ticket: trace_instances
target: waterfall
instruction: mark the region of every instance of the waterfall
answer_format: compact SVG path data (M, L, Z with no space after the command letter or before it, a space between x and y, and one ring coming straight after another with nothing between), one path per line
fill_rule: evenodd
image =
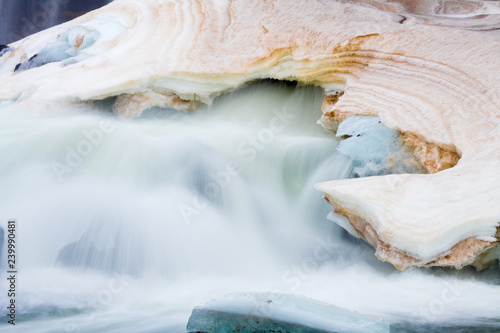
M103 101L100 110L67 110L66 114L44 115L3 108L0 114L0 225L5 232L8 219L16 218L19 278L18 328L0 322L1 332L183 332L193 307L233 292L277 292L302 295L351 310L384 317L394 325L409 322L434 328L440 325L473 325L496 317L498 310L487 307L500 297L499 288L488 282L496 279L497 271L491 270L478 274L470 271L414 270L401 272L375 258L373 249L326 218L331 208L313 187L317 182L354 176L352 159L337 151L338 139L315 122L321 115L323 92L320 88L290 86L266 81L229 94L193 113L151 108L134 121L117 119ZM0 303L6 304L6 280L2 277ZM6 271L5 244L0 262L2 274ZM5 318L6 308L1 306L0 317ZM474 302L479 295L485 302Z
M112 1L110 0L91 0L87 1L73 0L0 0L0 44L8 44L45 29L70 20L87 12L98 8Z

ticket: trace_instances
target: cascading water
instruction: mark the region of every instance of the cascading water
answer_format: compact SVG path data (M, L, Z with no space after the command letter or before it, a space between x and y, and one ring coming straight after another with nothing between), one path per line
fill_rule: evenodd
M269 291L300 294L352 310L386 317L399 332L414 332L407 327L416 325L426 332L440 325L483 325L485 331L497 324L498 310L490 307L500 295L498 288L498 270L492 269L479 274L467 269L457 272L435 269L400 272L376 259L372 249L325 218L331 209L312 186L317 182L349 177L353 175L351 158L336 151L337 139L315 122L321 116L322 90L310 87L297 88L267 81L218 98L214 104L191 113L151 109L138 120L117 120L102 101L101 112L69 111L63 115L43 115L3 109L0 116L0 225L5 231L8 219L16 218L18 225L18 321L16 327L0 322L2 332L183 332L193 307L232 292ZM1 278L0 304L6 304L6 278ZM6 260L2 253L0 270L6 273ZM6 319L7 309L2 305L0 315ZM484 302L471 301L480 297Z
M0 44L8 44L14 42L37 32L67 21L111 2L113 0L89 0L85 1L71 0L0 0Z

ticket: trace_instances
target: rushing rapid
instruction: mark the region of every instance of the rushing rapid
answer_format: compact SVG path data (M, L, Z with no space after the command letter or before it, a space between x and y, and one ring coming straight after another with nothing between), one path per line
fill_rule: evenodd
M266 291L299 294L362 313L382 316L397 327L417 326L428 332L441 325L499 325L500 309L491 307L500 297L498 268L478 273L468 269L457 272L441 269L417 269L401 272L377 260L372 249L327 219L331 208L314 188L316 182L353 177L353 163L349 157L337 151L338 140L315 122L321 117L322 90L310 87L294 87L267 81L218 98L213 104L192 113L155 109L147 110L140 119L124 120L115 117L103 101L99 111L69 110L63 115L43 115L0 108L0 225L5 231L8 219L17 220L19 273L18 321L15 328L0 322L2 332L183 332L193 307L232 292ZM6 314L6 280L2 278L0 299L2 319ZM1 256L1 274L6 273L6 254L4 245Z

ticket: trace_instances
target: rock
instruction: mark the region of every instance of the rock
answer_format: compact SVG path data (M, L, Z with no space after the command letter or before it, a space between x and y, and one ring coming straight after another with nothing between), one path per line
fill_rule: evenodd
M211 301L202 307L196 307L193 311L187 326L187 331L191 333L199 332L214 333L222 333L239 332L243 333L258 332L323 333L332 332L367 333L386 332L390 331L389 325L381 318L363 315L345 310L337 307L300 296L268 293L252 293L250 294L235 294L226 296L220 299Z
M12 48L7 45L0 44L0 57L2 57L9 52L13 51L12 50ZM0 61L0 67L1 65L3 61Z

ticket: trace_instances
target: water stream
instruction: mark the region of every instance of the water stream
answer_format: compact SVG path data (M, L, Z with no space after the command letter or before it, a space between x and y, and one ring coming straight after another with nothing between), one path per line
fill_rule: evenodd
M192 308L232 292L269 291L299 294L363 313L383 316L400 332L429 331L441 325L481 325L484 332L498 328L500 290L498 269L493 268L480 273L468 268L458 272L441 269L399 271L375 258L373 250L325 218L332 209L312 186L321 181L345 178L352 176L352 160L336 150L338 140L315 122L320 118L323 91L317 88L293 86L265 81L219 98L212 104L192 113L152 109L136 120L119 120L102 104L98 113L87 110L68 110L66 114L50 115L1 109L0 117L0 225L5 231L8 218L18 222L18 324L14 327L0 321L1 332L183 332ZM4 246L0 263L1 317L6 319L6 267Z

